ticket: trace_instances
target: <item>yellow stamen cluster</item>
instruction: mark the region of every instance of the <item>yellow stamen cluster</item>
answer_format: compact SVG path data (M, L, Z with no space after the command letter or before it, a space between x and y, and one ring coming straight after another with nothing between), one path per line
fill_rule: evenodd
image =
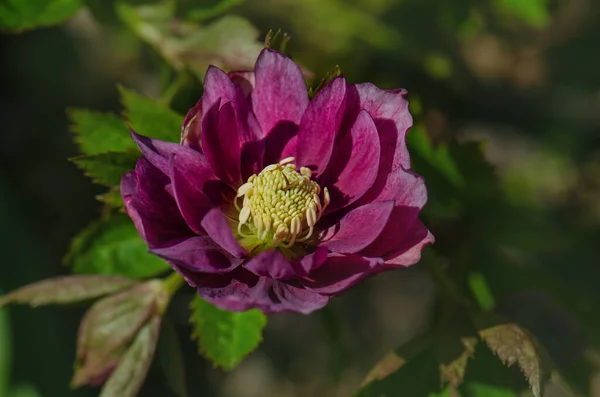
M319 185L310 179L312 174L310 169L303 167L297 172L293 157L282 160L277 164L272 164L266 167L257 175L253 175L238 190L234 204L239 213L238 233L244 237L254 236L271 247L283 246L290 247L296 242L306 241L312 236L314 227L329 203L330 197L327 188L323 188L323 205L320 198L321 190ZM243 196L243 201L241 209L238 202Z

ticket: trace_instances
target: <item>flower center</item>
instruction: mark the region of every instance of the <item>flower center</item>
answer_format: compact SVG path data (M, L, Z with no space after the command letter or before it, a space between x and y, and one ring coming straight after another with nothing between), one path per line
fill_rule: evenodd
M314 227L329 203L330 197L327 188L323 188L323 205L320 198L321 188L316 182L311 180L311 170L302 166L298 172L292 156L266 167L257 175L252 175L238 190L234 204L239 213L239 221L237 229L240 236L247 239L255 239L255 244L245 244L257 246L267 244L266 249L281 246L289 248L296 242L306 241L312 236ZM243 196L243 201L241 209L238 202Z

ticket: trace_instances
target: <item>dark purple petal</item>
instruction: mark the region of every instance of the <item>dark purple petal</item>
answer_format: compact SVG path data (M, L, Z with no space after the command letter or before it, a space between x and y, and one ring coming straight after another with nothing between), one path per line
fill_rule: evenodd
M331 203L327 210L330 212L353 203L372 187L378 173L380 149L377 130L373 121L366 111L361 111L350 131L343 136L336 145L330 162L321 180L321 184L329 189L331 197Z
M330 159L337 133L342 119L346 92L346 81L341 75L328 83L312 100L308 106L301 120L298 132L295 157L298 165L309 167L319 175L324 172Z
M278 123L270 132L265 141L266 149L264 159L264 163L265 165L277 163L284 158L296 155L296 147L298 130L298 126L292 122L287 121Z
M207 301L225 310L236 311L243 311L252 308L257 308L267 313L274 313L288 311L300 312L306 314L325 306L330 298L314 291L291 285L265 277L257 277L239 267L227 275L206 274L197 278L199 294Z
M173 156L169 164L170 170L171 186L174 198L181 214L189 227L197 234L202 235L206 234L201 225L201 221L210 209L214 207L209 198L201 191L202 187L210 175L206 175L201 172L196 173L192 176L183 174L177 165L177 156Z
M350 85L348 96L348 107L350 114L363 109L368 111L378 128L382 150L381 161L385 168L389 172L401 166L406 169L410 169L410 160L405 141L406 133L411 126L413 121L408 109L408 101L404 98L407 92L403 89L395 90L383 90L370 83Z
M247 98L254 89L255 85L255 75L253 71L233 71L228 73L228 75L231 79L242 91Z
M241 92L231 80L229 76L225 72L218 68L213 66L210 66L207 71L205 77L204 84L203 105L206 110L211 108L215 103L219 102L223 105L228 102L239 100Z
M194 107L188 111L182 125L181 138L180 143L193 149L199 152L202 152L201 143L202 128L203 108L203 100L201 97Z
M370 275L377 267L383 263L383 260L379 258L366 258L356 254L350 255L331 254L320 268L311 274L312 281L302 281L303 285L316 292L329 295L334 295L342 292Z
M139 233L151 248L172 245L174 241L179 241L194 234L187 225L181 215L173 197L166 190L166 186L169 181L167 177L145 159L140 159L137 163L135 170L124 174L121 184L121 191L126 211L134 223Z
M386 224L379 236L370 244L360 252L362 255L374 257L383 257L387 254L402 246L410 230L411 231L421 209L416 207L395 206L392 211Z
M235 238L224 214L219 208L213 208L206 214L202 220L201 225L207 233L217 244L234 257L239 258L246 256L246 252L239 244Z
M293 278L296 276L296 272L292 264L284 256L279 250L269 250L261 253L249 260L243 266L248 270L259 276L263 276L278 280L285 280Z
M270 49L264 49L258 57L255 68L255 88L251 95L252 108L263 131L268 133L276 124L282 121L291 121L298 125L309 102L307 90L301 70L293 61L281 54Z
M220 107L220 100L217 100L208 110L205 115L202 124L203 133L201 138L203 151L215 174L222 180L234 188L236 188L241 185L241 154L240 141L238 135L238 125L232 102L229 102Z
M368 204L354 209L345 215L338 223L326 231L327 240L326 245L333 251L339 253L356 253L366 247L378 237L384 228L392 212L393 206L393 201L388 201Z
M372 202L393 200L397 206L405 206L422 208L427 201L427 193L424 178L411 171L407 171L401 166L386 176L380 176L372 187L358 202L362 204Z
M328 253L328 248L323 245L319 245L313 253L303 256L298 263L299 267L298 272L302 277L309 277L310 279L310 274L317 269L326 261Z
M150 252L162 258L179 267L185 268L191 271L207 273L220 273L229 272L239 265L240 260L233 260L222 253L213 241L209 238L205 236L197 236L185 240L170 247L151 249Z

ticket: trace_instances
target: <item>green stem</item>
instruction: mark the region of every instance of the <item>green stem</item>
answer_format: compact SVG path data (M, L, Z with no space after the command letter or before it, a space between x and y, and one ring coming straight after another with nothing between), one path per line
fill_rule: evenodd
M177 78L171 82L169 86L167 86L160 97L160 101L167 105L170 105L178 91L186 85L188 84L188 75L184 72L180 72L177 76Z
M184 285L185 281L183 277L178 273L177 272L173 272L173 273L164 279L163 282L170 296L172 296Z

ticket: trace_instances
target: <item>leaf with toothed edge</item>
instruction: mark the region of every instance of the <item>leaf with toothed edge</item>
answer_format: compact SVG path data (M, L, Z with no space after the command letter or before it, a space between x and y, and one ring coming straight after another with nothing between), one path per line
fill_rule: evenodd
M124 152L110 152L87 156L80 156L69 159L75 163L78 167L84 171L85 175L93 179L94 182L110 187L119 186L122 177L124 173L130 171L135 168L137 161L140 157L140 152L131 150Z

